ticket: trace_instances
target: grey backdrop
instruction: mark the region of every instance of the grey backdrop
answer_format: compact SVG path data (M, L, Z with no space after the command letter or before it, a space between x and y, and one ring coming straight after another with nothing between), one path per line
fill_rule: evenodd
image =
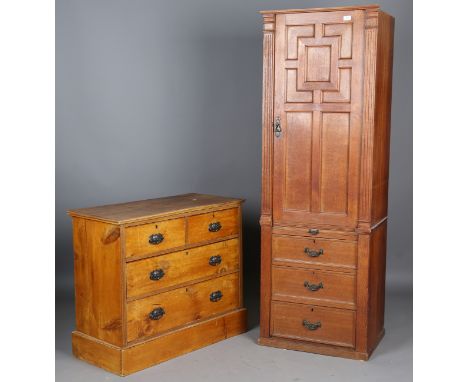
M136 200L189 192L198 192L245 198L244 215L246 301L250 304L250 323L258 322L259 244L259 221L261 182L262 20L257 11L263 9L352 5L369 1L253 1L187 0L183 1L127 0L61 0L56 3L56 277L57 296L72 300L73 274L72 231L67 209ZM412 275L412 1L379 1L383 9L396 17L395 39L388 238L387 289L404 289L411 293Z

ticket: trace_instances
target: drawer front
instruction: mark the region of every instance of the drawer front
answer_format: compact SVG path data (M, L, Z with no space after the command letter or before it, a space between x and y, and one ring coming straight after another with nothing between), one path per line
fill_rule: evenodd
M333 308L327 308L316 306L279 302L272 302L271 333L274 336L310 341L321 343L354 348L355 344L355 312L350 310Z
M355 308L355 275L351 274L323 271L298 269L273 266L272 273L272 296L273 300L277 300L294 302L306 304L316 304L320 305L353 309Z
M154 292L158 290L201 278L238 270L239 268L239 241L237 238L226 241L150 258L133 262L127 264L127 297L129 298L148 293Z
M185 218L168 220L126 228L125 235L126 257L150 254L156 252L182 246L185 245Z
M191 244L198 242L216 239L232 235L238 234L239 228L239 216L237 207L235 208L226 210L216 211L204 214L192 216L188 217L188 243Z
M272 241L272 257L273 264L293 266L334 268L342 268L352 270L356 269L357 261L357 246L356 242L348 241L320 239L313 239L285 236L278 236L274 235Z
M239 307L239 273L235 273L177 289L139 300L129 302L127 312L127 334L129 342L145 337L154 335L173 328L226 311Z

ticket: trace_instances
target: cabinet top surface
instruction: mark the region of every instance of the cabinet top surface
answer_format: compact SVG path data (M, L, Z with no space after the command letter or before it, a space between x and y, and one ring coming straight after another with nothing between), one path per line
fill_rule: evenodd
M125 203L106 205L94 207L69 210L68 214L73 217L80 217L95 220L103 221L116 224L122 224L179 213L188 213L196 211L219 206L240 204L244 200L240 199L203 194L190 193L181 195L144 200Z
M377 4L373 4L369 5L350 6L338 7L316 8L294 9L267 10L260 11L261 14L285 13L299 13L316 12L339 11L362 10L366 10L370 11L371 10L376 11L380 10L380 6Z

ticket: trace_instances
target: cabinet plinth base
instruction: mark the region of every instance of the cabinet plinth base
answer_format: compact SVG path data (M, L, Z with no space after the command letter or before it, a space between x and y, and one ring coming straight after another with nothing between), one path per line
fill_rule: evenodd
M231 312L169 332L140 343L121 348L82 333L77 331L72 332L72 344L75 357L119 375L124 376L209 345L242 333L247 330L246 309L242 308Z
M369 352L358 352L354 350L343 347L322 344L305 341L275 337L259 337L258 344L264 346L268 346L283 349L293 350L314 353L323 355L347 358L351 359L367 361L378 344L383 337L385 332L382 331L376 343Z

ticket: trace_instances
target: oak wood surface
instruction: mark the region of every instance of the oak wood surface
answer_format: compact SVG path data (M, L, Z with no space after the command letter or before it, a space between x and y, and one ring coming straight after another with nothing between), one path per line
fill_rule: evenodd
M306 341L289 338L285 338L274 336L272 337L259 337L258 342L261 345L274 347L284 349L300 351L344 358L367 361L372 353L363 353L347 347L319 343L310 341Z
M321 12L330 12L341 11L354 10L361 9L359 10L379 11L379 4L371 4L369 5L352 6L332 7L321 8L287 9L265 10L259 11L259 13L264 14L270 14L293 13L303 13L314 12L312 13Z
M185 218L179 218L159 222L141 225L125 228L126 238L125 243L126 251L126 257L129 257L150 254L160 251L179 247L185 245L185 227L186 223ZM163 241L157 244L151 244L149 241L150 235L157 234L163 235Z
M167 288L208 277L225 273L239 270L239 239L233 239L208 245L172 253L147 259L129 263L127 265L127 298L132 298ZM161 279L155 280L150 279L150 273L156 270L162 270L164 274ZM221 263L214 263L210 266L210 257L219 257Z
M350 309L355 309L355 304L356 278L354 274L311 269L303 269L287 267L273 266L272 271L272 299L277 300L334 307L340 307ZM306 287L306 282L310 285L322 285L316 290L312 290Z
M122 345L124 341L121 315L122 311L123 287L121 277L122 267L120 248L120 232L119 227L104 223L77 218L73 218L73 227L74 267L75 292L76 328L81 332L116 345Z
M314 305L305 305L273 301L272 306L272 335L280 337L290 338L304 340L311 340L315 342L329 344L354 348L355 338L355 312L344 309L326 308ZM304 324L304 319L310 324L321 325L313 330L308 329Z
M275 69L275 120L280 119L282 131L274 140L273 205L273 220L275 224L284 223L292 224L296 223L327 224L354 227L357 220L359 180L360 135L362 108L362 82L364 38L364 13L361 9L356 11L280 14L276 14ZM296 93L311 95L308 101L294 98ZM293 99L289 98L287 90L294 87ZM285 74L290 71L297 73L291 79ZM288 80L294 81L289 87Z
M383 336L386 243L393 42L394 18L380 10L378 5L366 6L262 11L264 25L263 66L262 159L261 264L260 344L303 351L367 360ZM353 279L344 290L353 300L352 305L336 305L355 315L354 326L355 348L279 337L273 334L271 310L281 288L279 299L304 303L298 283L293 285L291 280L306 268L315 272L336 271ZM312 242L330 240L344 245L332 264L320 263L325 257L314 258L309 262L300 259L304 254L298 243ZM274 123L277 119L282 127L279 136L274 135ZM316 303L323 307L326 300L317 299ZM278 269L287 275L278 276ZM293 314L289 320L298 319Z
M339 240L292 237L284 235L273 235L272 242L272 258L273 264L277 265L336 270L355 270L357 265L357 246L356 242Z
M173 290L142 299L132 301L128 303L127 323L128 337L129 342L146 337L158 334L167 330L219 313L239 307L238 280L238 273L228 275ZM153 320L149 318L150 312L156 308L163 308L165 313L159 320ZM222 291L222 298L218 301L214 302L210 300L210 294L217 291Z
M202 194L191 193L181 195L123 203L93 207L89 208L73 209L68 211L69 215L74 216L86 217L88 219L99 220L117 224L122 224L142 221L154 218L167 216L176 213L190 213L195 212L212 207L216 208L232 204L234 206L238 205L244 201L242 199L230 198L218 196Z
M190 244L202 241L215 239L238 234L239 230L239 217L237 208L221 210L198 215L194 215L187 218L187 243ZM222 227L216 231L210 231L209 228L210 224L216 224L218 222Z

